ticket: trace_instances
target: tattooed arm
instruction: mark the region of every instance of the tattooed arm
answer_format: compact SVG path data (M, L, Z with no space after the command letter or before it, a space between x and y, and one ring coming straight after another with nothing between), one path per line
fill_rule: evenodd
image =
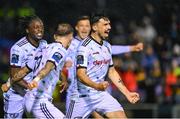
M47 62L44 68L43 68L39 71L37 75L28 85L30 88L34 88L38 86L38 81L42 80L44 77L48 75L51 70L55 68L55 67L54 63L53 63L49 61L47 61Z
M26 89L29 88L26 81L22 79L31 71L31 70L26 67L20 68L15 67L11 67L11 76L9 88L11 86L13 86L13 89L18 86L22 86L21 87Z
M129 91L125 86L120 76L117 72L114 67L110 67L109 69L108 76L116 86L124 95L128 93L129 93Z
M11 75L12 79L11 77L11 82L12 84L21 80L30 72L29 68L25 67L22 68L15 73L13 74L15 75Z
M131 92L127 89L122 80L120 76L117 72L113 66L111 67L110 67L108 72L108 76L120 91L125 95L129 102L134 103L136 103L139 99L139 94L135 92Z
M24 88L28 88L27 82L24 80L23 79L31 70L29 68L25 67L21 68L16 69L18 68L15 69L11 69L11 85L13 85L15 83L19 85Z

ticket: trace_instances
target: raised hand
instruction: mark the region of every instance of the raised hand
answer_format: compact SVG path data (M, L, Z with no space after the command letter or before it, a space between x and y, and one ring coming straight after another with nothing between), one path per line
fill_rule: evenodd
M68 84L67 80L62 80L59 86L60 86L60 93L61 93L67 89L68 88Z

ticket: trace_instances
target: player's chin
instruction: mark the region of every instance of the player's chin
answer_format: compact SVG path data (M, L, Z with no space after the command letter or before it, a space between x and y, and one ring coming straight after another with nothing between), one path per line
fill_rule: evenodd
M42 38L42 36L36 36L37 41L38 40L41 40Z
M105 33L104 35L104 39L107 39L109 37L109 33Z

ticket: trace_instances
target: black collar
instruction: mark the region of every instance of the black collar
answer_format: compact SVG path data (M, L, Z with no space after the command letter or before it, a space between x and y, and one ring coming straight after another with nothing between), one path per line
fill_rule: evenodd
M36 48L38 48L39 44L36 46L29 40L28 36L26 36L27 41L33 46Z
M100 41L100 43L95 40L91 35L90 38L98 44L102 46L103 44L103 40Z
M80 36L75 35L77 36L73 37L79 41L80 41L84 40L79 37Z

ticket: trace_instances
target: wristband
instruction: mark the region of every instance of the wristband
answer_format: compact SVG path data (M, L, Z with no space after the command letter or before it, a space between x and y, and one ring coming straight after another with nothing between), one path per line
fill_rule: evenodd
M40 76L39 78L38 76L34 78L33 81L39 82L38 81L40 80Z

